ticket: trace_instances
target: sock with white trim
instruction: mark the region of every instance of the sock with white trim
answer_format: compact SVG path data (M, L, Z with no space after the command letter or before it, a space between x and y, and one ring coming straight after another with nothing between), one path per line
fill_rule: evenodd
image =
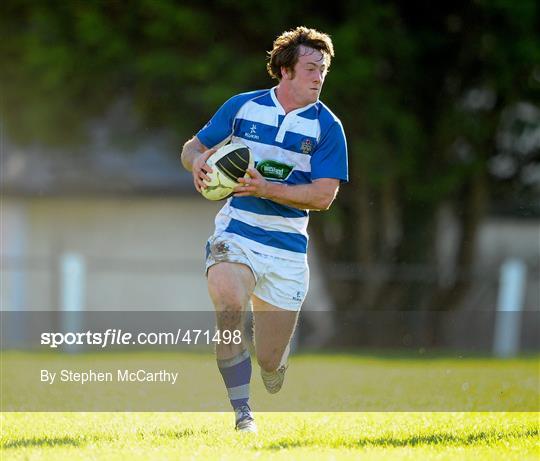
M246 349L236 356L225 360L218 359L217 364L225 384L231 404L235 409L243 405L247 405L249 397L249 387L252 370L250 352Z

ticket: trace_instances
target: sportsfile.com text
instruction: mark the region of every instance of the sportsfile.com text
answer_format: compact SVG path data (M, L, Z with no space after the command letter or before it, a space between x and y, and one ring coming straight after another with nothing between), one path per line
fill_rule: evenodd
M118 329L108 329L103 332L95 332L89 330L85 332L45 332L41 333L40 344L54 348L64 345L88 345L99 346L103 348L110 346L139 345L160 345L235 344L240 344L242 339L240 330L220 330L182 329L180 328L173 332L140 332L136 334Z

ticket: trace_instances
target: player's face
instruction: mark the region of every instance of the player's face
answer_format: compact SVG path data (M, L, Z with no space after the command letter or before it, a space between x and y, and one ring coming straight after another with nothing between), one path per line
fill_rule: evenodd
M308 47L300 46L299 58L294 68L294 75L289 74L291 88L296 100L303 106L316 102L319 97L327 71L327 64L324 55L319 51Z

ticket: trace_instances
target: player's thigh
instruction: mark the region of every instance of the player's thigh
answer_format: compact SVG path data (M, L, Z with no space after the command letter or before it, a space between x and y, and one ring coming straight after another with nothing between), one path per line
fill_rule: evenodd
M220 262L211 266L208 270L208 291L217 311L226 310L244 309L248 304L255 285L255 278L250 268L244 264L228 262Z
M286 310L273 305L253 295L252 295L254 323L254 332L255 346L259 362L270 361L275 362L276 368L287 346L294 331L298 317L299 311Z

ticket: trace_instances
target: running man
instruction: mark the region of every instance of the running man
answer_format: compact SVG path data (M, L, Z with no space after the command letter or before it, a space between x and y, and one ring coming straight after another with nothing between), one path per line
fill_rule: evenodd
M207 242L206 270L209 293L215 307L218 330L242 330L244 313L251 305L254 319L254 344L263 382L269 393L276 393L281 389L288 364L289 344L308 288L309 274L306 255L308 243L307 225L310 210L327 210L335 199L340 183L348 180L346 139L341 121L318 99L334 53L332 41L328 35L304 26L281 34L274 42L267 65L270 76L279 82L276 87L236 95L224 103L206 125L183 146L181 158L185 168L192 172L195 189L201 192L211 170L205 162L215 150L228 142L240 142L251 148L257 167L248 171L250 177L239 179L240 184L216 216L214 233ZM243 341L239 344L218 344L216 348L217 362L235 413L237 430L247 432L257 431L248 401L252 367L249 352Z

